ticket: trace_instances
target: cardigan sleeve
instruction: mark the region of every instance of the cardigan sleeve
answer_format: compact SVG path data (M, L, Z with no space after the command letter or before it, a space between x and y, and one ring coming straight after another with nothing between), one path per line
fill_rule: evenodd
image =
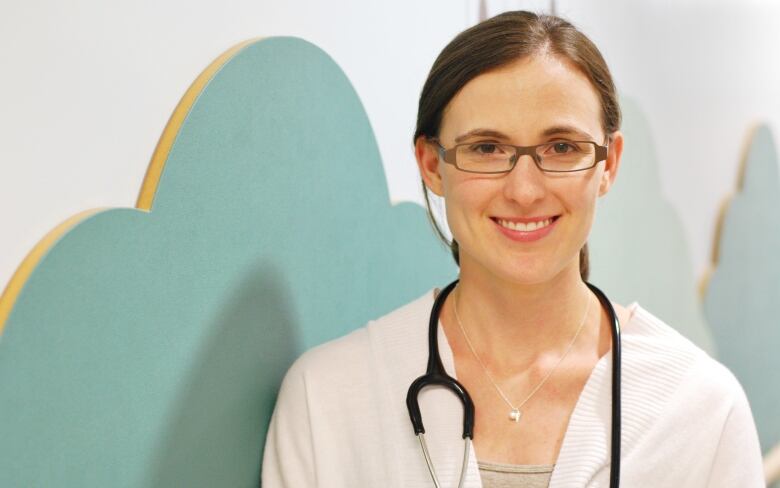
M309 488L317 486L313 445L312 441L311 420L305 377L299 361L290 368L282 383L267 435L262 466L262 486L269 488Z
M761 452L757 431L747 398L740 384L734 378L734 400L722 430L713 461L707 485L708 488L722 488L739 486L749 488L762 488L766 486L764 479Z

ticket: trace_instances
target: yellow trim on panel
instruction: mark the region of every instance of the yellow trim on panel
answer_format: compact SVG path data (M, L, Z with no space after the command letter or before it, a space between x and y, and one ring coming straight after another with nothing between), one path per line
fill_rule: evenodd
M158 142L149 165L135 206L139 209L150 210L164 166L177 135L192 106L207 84L226 62L247 46L262 39L256 38L240 43L226 51L215 60L198 76L185 93L172 114Z
M262 39L254 38L235 45L216 58L193 82L177 105L166 126L159 140L147 169L135 207L141 210L151 211L152 206L165 163L181 127L195 101L215 74L242 49ZM98 208L84 211L72 216L47 233L33 248L23 260L14 273L0 296L0 336L2 334L5 324L17 299L27 280L43 257L56 243L61 237L84 220L108 208Z
M740 153L740 159L736 181L735 189L723 198L718 213L711 251L710 262L708 266L705 270L700 280L698 289L701 303L703 303L711 279L719 263L720 257L720 249L722 237L723 227L727 212L733 201L736 196L743 191L748 159L751 147L756 134L760 126L757 122L748 127L747 136L743 143Z
M769 485L780 479L780 443L778 443L765 455L763 464L766 484Z
M95 214L106 209L99 208L83 211L69 218L47 233L30 251L16 270L0 296L0 333L1 335L6 321L21 290L41 259L62 235L82 221Z

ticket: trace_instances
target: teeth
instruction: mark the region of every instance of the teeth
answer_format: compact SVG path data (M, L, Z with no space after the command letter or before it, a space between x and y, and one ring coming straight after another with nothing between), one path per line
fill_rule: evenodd
M515 223L507 221L502 219L498 219L499 224L504 227L517 231L527 232L534 231L541 228L548 226L552 223L552 219L550 218L542 221L527 223Z

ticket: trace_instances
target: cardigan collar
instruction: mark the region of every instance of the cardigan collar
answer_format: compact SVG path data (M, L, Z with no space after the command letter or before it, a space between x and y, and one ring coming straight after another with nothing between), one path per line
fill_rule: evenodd
M601 470L609 467L609 442L611 431L611 387L612 349L598 360L589 377L572 412L563 441L550 481L549 488L558 488L568 486L587 486L590 480ZM457 379L453 355L440 321L438 327L438 346L443 364L448 374ZM470 453L465 488L482 488L475 452L472 448ZM462 424L462 412L459 401L456 405L451 402L446 410L447 421ZM424 309L429 312L434 302L434 289L425 294L428 299ZM628 306L632 312L630 324L636 315L635 311L640 308L636 302ZM431 451L444 447L439 445L431 445ZM444 408L441 415L445 415Z

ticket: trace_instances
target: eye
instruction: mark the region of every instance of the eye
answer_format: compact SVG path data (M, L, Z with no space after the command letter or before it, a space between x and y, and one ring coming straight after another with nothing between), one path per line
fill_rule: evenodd
M559 141L557 142L551 143L550 147L554 153L559 154L566 154L579 151L579 147L570 142Z
M475 154L482 155L487 155L500 154L503 152L501 148L498 144L494 143L486 143L477 143L469 145L469 151Z

